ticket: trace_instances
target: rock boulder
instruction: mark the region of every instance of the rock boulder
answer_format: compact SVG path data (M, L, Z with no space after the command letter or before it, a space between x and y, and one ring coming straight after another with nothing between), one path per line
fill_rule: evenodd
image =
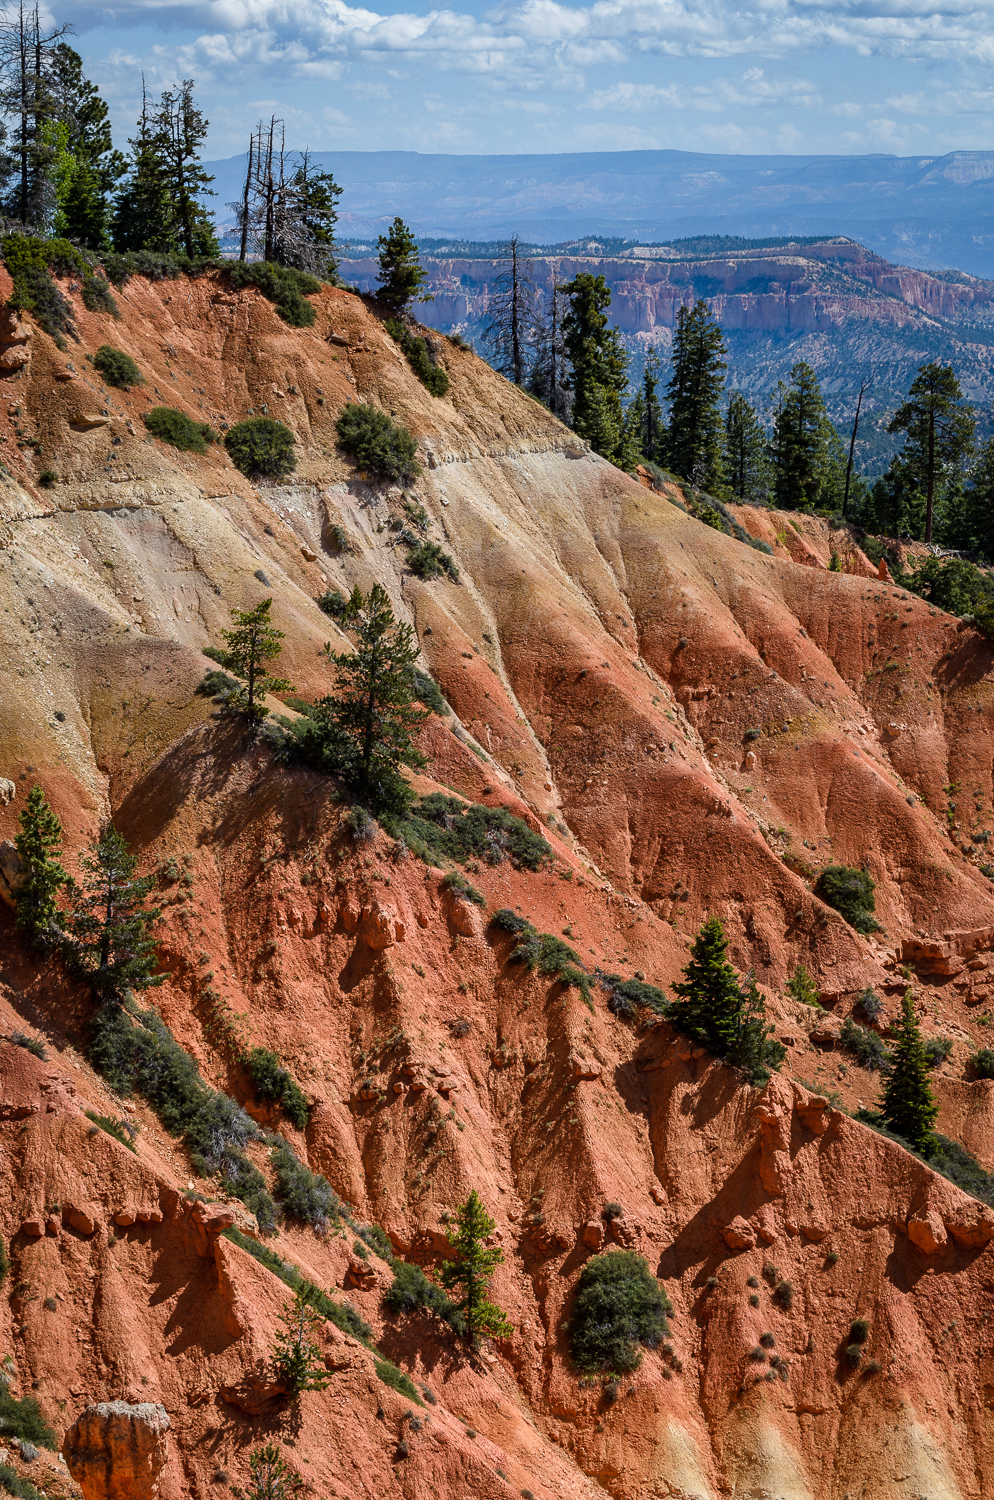
M166 1458L166 1434L170 1427L169 1417L162 1405L150 1403L128 1404L121 1400L88 1406L68 1430L63 1441L62 1454L73 1478L80 1486L84 1500L153 1500Z

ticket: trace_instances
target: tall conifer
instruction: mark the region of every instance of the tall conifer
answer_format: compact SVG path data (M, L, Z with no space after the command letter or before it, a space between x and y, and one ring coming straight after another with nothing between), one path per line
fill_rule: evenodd
M57 900L60 891L68 885L69 878L59 860L63 833L61 822L48 804L40 787L36 785L30 791L26 807L20 814L20 831L14 841L17 852L27 865L26 877L16 895L16 921L34 947L44 950L54 947L61 937L61 916Z
M712 317L707 302L699 301L691 308L684 306L679 310L672 348L672 373L667 389L669 420L666 448L668 464L673 471L697 487L718 496L724 492L723 425L719 407L727 366L724 356L727 351L719 325Z
M929 1083L930 1069L910 992L906 992L902 1002L901 1018L894 1029L896 1037L892 1050L892 1070L887 1080L881 1111L889 1128L917 1150L927 1154L934 1138L933 1125L939 1111Z

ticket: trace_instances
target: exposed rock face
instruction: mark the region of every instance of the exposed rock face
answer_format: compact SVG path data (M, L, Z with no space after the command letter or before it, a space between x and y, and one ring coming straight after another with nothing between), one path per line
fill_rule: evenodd
M0 896L11 908L16 907L17 896L27 877L28 864L18 852L12 840L5 840L0 843Z
M166 1435L171 1425L165 1409L155 1402L130 1405L122 1400L88 1406L69 1429L63 1441L62 1452L70 1472L82 1489L84 1500L154 1500L158 1490L158 1481L167 1457Z

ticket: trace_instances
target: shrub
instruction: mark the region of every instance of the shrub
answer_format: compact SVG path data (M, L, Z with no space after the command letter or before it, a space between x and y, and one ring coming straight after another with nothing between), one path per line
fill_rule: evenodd
M762 1346L767 1349L774 1348L776 1341L773 1332L764 1332L760 1337L759 1341Z
M354 459L359 469L374 476L389 479L411 479L421 472L416 459L416 442L407 429L394 424L386 413L374 407L357 403L348 403L341 412L336 423L336 432L339 446Z
M508 962L524 964L527 969L557 980L565 986L579 988L584 997L589 999L591 995L590 982L578 954L558 937L531 929L522 934L520 940L509 956Z
M46 468L40 471L38 478L39 485L43 488L52 488L58 481L58 475L55 471Z
M615 974L598 974L602 986L608 990L608 1007L614 1015L624 1019L634 1019L639 1008L646 1008L660 1015L665 1014L668 1004L667 998L663 990L645 981L637 979L625 979Z
M924 1041L924 1049L929 1068L935 1068L947 1060L953 1050L954 1044L952 1038L941 1036L933 1036Z
M857 1343L851 1343L845 1348L844 1355L844 1359L849 1368L855 1370L859 1365L863 1357L863 1349L861 1344Z
M16 310L30 312L40 328L55 340L60 347L64 346L63 334L76 335L71 306L54 281L50 268L56 263L61 268L66 268L63 246L69 254L69 268L83 271L85 264L79 252L65 241L50 241L23 234L7 234L0 242L0 250L13 282L13 290L7 305Z
M449 891L458 898L468 901L480 907L485 907L486 903L484 895L465 877L457 872L451 872L443 878L441 885L442 889Z
M94 275L84 278L81 295L84 306L90 312L107 313L115 317L119 317L118 305L107 280L104 276Z
M30 1395L18 1400L11 1394L5 1382L0 1381L0 1433L5 1441L16 1438L54 1451L57 1447L59 1440L45 1419L37 1400Z
M783 1312L789 1312L793 1305L794 1289L791 1282L785 1279L778 1282L773 1291L772 1300Z
M264 1233L275 1227L278 1215L263 1178L241 1150L249 1140L260 1138L258 1127L231 1099L206 1087L192 1058L180 1047L156 1012L133 1009L130 1013L112 1000L100 1007L91 1023L90 1060L115 1091L126 1097L137 1092L151 1104L168 1132L182 1138L196 1170L204 1175L219 1175L256 1215Z
M252 417L234 425L224 436L224 445L235 467L249 478L282 479L291 473L296 466L294 438L289 428L282 423L269 417Z
M318 1229L325 1229L331 1220L342 1217L342 1203L325 1178L312 1172L300 1162L288 1145L284 1144L273 1151L272 1162L275 1174L274 1193L279 1204L287 1215L298 1219Z
M415 1402L420 1406L424 1406L424 1402L410 1377L390 1361L385 1359L374 1359L374 1365L375 1373L383 1383L403 1394L409 1399Z
M437 397L444 397L449 390L450 380L444 369L435 362L426 340L415 334L397 319L387 319L383 327L401 347L412 370L429 392Z
M338 590L327 590L320 596L315 601L320 609L332 618L340 619L346 610L348 605L348 599Z
M418 802L403 821L389 827L394 836L402 832L409 846L431 863L445 857L461 864L474 856L495 867L508 859L514 866L536 871L552 860L553 852L548 842L505 808L466 803L443 793L432 793Z
M494 913L490 920L490 925L512 934L517 935L530 929L532 924L527 919L510 909L504 908Z
M240 691L240 684L230 674L220 669L214 669L207 672L195 690L195 695L223 699L228 695Z
M305 1130L308 1121L309 1113L306 1096L274 1052L262 1047L256 1047L249 1052L244 1060L253 1084L256 1098L263 1101L278 1103L298 1130Z
M572 1358L578 1369L589 1372L605 1370L618 1374L635 1370L641 1361L641 1347L655 1348L670 1333L666 1315L672 1311L672 1306L650 1271L646 1259L632 1251L613 1251L590 1257L578 1280L575 1304L568 1323Z
M365 843L373 841L376 831L376 823L365 808L360 805L356 805L351 808L344 821L349 832L354 841L358 843Z
M788 981L786 987L789 995L796 1001L818 1009L823 1009L820 1004L818 988L812 977L803 965L798 964Z
M420 702L438 716L443 716L451 714L451 710L434 679L428 674L415 668L414 677L416 695Z
M869 1337L870 1329L870 1324L868 1320L864 1318L860 1318L852 1321L850 1328L849 1337L850 1343L858 1344L862 1345L866 1343Z
M46 1058L46 1049L42 1040L37 1037L32 1037L19 1030L13 1030L10 1035L10 1042L28 1051L41 1060Z
M994 1049L988 1048L982 1048L970 1056L968 1060L968 1068L974 1078L979 1079L994 1079Z
M142 250L138 251L110 253L102 257L103 267L109 280L117 287L122 287L133 276L141 276L151 282L178 278L184 275L194 276L212 268L216 264L212 258L192 259L181 253L160 252Z
M854 1022L851 1017L847 1017L842 1026L841 1035L842 1044L854 1054L860 1066L872 1071L889 1072L892 1065L892 1053L877 1033Z
M616 1219L620 1219L624 1217L624 1211L622 1206L615 1201L610 1201L605 1203L601 1211L601 1216L607 1223L611 1223Z
M875 884L867 869L857 869L837 864L828 865L821 873L815 885L815 893L824 901L838 911L854 929L864 935L883 930L873 917L875 906L874 890Z
M237 288L253 284L274 304L277 314L291 327L312 327L316 318L315 308L304 298L321 290L322 283L313 275L296 269L267 262L252 262L233 261L225 263L224 269L230 284Z
M427 540L415 546L409 547L407 558L408 567L417 576L427 581L445 573L454 583L459 581L459 569L452 557L443 550L440 544Z
M860 995L854 1007L858 1010L870 1021L878 1021L883 1011L883 1003L872 987L867 987Z
M135 1128L116 1118L102 1115L89 1110L85 1112L88 1119L134 1153L137 1154L134 1142L134 1136L137 1132Z
M98 348L93 358L94 368L102 374L107 384L117 388L128 389L133 386L144 384L144 380L134 359L125 352L105 343Z
M453 1328L460 1336L465 1333L465 1321L445 1292L427 1277L420 1267L400 1262L394 1266L394 1280L384 1295L384 1304L393 1313L397 1315L423 1311L433 1314Z
M165 406L158 406L143 414L142 420L148 431L155 437L181 451L188 451L200 454L206 453L211 430L208 424L195 421L179 410Z

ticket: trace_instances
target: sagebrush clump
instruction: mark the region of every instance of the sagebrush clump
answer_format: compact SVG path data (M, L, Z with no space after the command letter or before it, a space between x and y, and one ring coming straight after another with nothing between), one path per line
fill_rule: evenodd
M336 425L337 441L342 450L353 458L360 470L376 478L404 480L414 479L421 471L416 458L416 441L407 429L394 423L386 413L372 406L349 402L339 416Z
M286 425L270 417L259 416L246 419L230 428L224 437L224 445L235 467L248 478L255 479L281 480L291 474L296 466L295 444L292 432Z
M568 1324L571 1353L575 1367L586 1372L607 1371L617 1375L635 1370L641 1361L643 1348L655 1349L670 1332L667 1316L673 1308L643 1257L632 1251L611 1251L589 1258L577 1283L576 1299Z
M178 409L165 406L158 406L143 414L142 419L148 431L155 437L181 451L188 451L200 454L206 453L208 442L213 440L214 434L209 424L195 421Z
M101 373L107 384L117 388L126 389L145 383L137 364L132 357L125 352L108 344L99 346L93 358L94 368Z

